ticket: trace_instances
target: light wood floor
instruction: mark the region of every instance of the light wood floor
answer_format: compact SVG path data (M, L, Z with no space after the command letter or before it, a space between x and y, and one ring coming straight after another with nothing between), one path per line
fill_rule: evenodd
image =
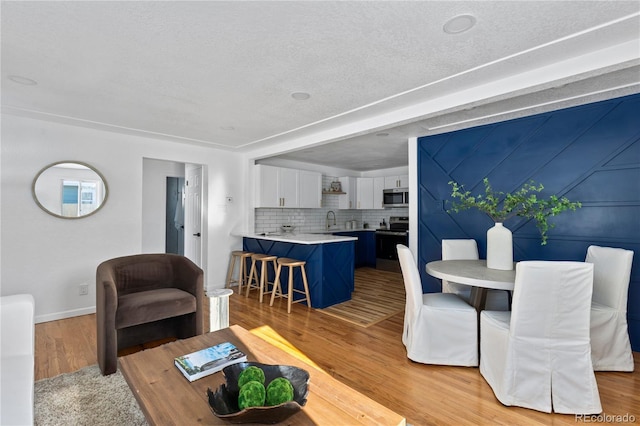
M240 325L250 330L258 327L267 326L297 348L319 366L334 377L407 418L408 423L415 425L484 424L524 425L533 424L551 425L577 423L573 415L546 414L522 408L501 406L476 368L449 367L419 364L408 360L401 339L403 324L403 312L368 328L364 328L308 309L304 305L294 304L291 314L287 315L284 303L280 307L278 301L270 308L267 303L259 304L255 292L248 299L235 293L230 298L230 323ZM72 371L97 363L96 352L95 314L36 325L36 380ZM634 353L635 373L596 373L604 413L612 416L628 414L640 423L640 353ZM376 270L363 268L357 270L356 287L359 280L375 279Z

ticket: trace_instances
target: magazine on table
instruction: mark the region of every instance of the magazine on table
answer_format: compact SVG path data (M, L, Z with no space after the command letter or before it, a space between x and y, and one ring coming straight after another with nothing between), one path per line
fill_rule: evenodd
M175 364L178 368L190 382L222 370L226 366L245 361L247 360L247 356L234 345L228 342L224 342L186 355L180 356L175 358Z

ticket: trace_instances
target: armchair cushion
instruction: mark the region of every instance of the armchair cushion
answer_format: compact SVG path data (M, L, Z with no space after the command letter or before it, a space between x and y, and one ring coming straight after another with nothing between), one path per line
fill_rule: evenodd
M122 296L118 297L118 306L116 314L116 328L118 329L151 322L187 314L196 311L196 298L191 294L176 288L163 288L126 294Z

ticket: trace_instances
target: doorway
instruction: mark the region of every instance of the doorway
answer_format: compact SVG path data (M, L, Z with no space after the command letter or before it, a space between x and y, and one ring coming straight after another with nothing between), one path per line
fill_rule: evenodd
M184 255L184 228L185 198L184 193L185 181L185 177L166 177L166 200L165 233L165 252Z
M201 230L206 228L206 219L205 215L207 210L206 183L206 166L166 160L143 158L142 207L142 253L181 252L204 270L206 255L206 233ZM180 217L176 217L176 207L181 196L184 201L183 206L182 225L180 223ZM193 202L189 203L189 185L191 189ZM182 195L178 194L178 189L182 189ZM176 181L170 178L184 179ZM179 225L176 230L176 221ZM179 228L183 225L184 229Z

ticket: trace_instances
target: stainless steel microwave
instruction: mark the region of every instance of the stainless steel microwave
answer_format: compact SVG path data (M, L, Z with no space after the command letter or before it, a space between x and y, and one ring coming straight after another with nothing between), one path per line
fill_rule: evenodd
M395 188L391 189L383 189L383 207L408 207L409 203L409 193L408 188Z

